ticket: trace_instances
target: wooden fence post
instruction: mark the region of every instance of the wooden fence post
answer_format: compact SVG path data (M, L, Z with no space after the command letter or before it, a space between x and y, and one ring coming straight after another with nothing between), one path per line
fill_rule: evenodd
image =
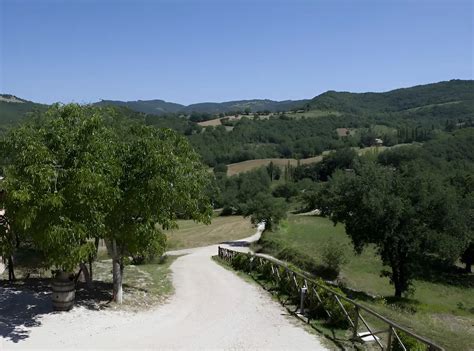
M356 340L358 337L358 331L359 315L360 311L358 306L355 306L355 317L354 324L353 329L354 327L353 334L353 340Z

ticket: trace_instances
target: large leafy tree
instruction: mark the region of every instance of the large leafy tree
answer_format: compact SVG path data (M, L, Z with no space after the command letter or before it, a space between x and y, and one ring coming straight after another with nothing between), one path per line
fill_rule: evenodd
M453 260L458 256L468 240L468 230L463 219L463 210L454 190L447 186L435 174L428 174L414 167L398 170L392 167L386 167L370 162L361 162L356 165L353 172L338 171L320 192L318 202L323 212L335 222L341 222L345 224L347 234L351 237L356 252L361 252L366 245L374 244L384 264L391 269L383 272L395 287L395 296L399 297L408 290L417 268L417 264L424 254L431 253Z
M36 248L43 252L47 264L64 271L72 271L78 264L87 260L93 252L92 238L103 237L105 232L104 222L109 206L117 196L114 180L119 169L115 159L111 131L105 126L103 116L107 111L71 104L69 105L54 105L45 113L39 114L28 122L11 131L5 140L2 150L6 159L4 187L6 191L5 204L11 230L21 237L27 238L33 242Z
M137 125L132 125L123 136L118 146L118 154L121 170L117 183L118 197L111 207L106 219L107 232L106 237L109 249L113 259L114 300L121 303L122 299L122 277L125 257L141 255L150 253L161 254L165 247L165 236L160 229L177 228L177 218L186 218L209 223L213 211L206 191L210 182L210 174L202 164L199 156L193 150L185 138L170 130Z

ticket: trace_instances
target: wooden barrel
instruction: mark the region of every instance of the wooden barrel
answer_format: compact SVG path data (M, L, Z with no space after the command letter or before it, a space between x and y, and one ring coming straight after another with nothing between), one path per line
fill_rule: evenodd
M57 279L52 282L52 299L53 309L57 311L68 311L73 308L75 297L75 286L74 281L67 279Z

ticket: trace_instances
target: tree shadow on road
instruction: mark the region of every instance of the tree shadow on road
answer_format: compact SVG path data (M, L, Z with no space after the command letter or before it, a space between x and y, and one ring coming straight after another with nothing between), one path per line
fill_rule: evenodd
M50 293L49 285L46 279L43 280L33 285L29 283L19 282L21 283L11 284L7 282L0 281L0 337L12 341L16 343L29 337L30 328L41 325L40 316L52 312L52 306L50 300Z
M0 338L16 343L29 337L31 328L41 326L41 316L52 313L65 313L53 311L51 299L51 279L45 278L31 279L20 280L13 283L6 281L0 281ZM87 289L83 283L76 284L76 292L75 307L83 307L90 310L100 310L108 307L112 297L111 293L113 284L95 281L93 288Z

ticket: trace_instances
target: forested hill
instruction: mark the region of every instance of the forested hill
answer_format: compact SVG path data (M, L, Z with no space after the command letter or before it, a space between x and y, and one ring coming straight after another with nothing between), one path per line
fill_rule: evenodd
M48 107L45 105L36 103L7 94L0 94L0 128L15 124L23 118L27 112L31 112L35 109L44 110Z
M185 106L180 104L169 102L162 100L157 99L153 100L144 100L130 101L108 100L102 100L94 104L98 106L117 106L126 107L134 111L149 114L154 114L159 115L171 113L176 113L183 110Z
M95 104L101 106L107 105L120 106L124 106L138 112L160 115L174 113L191 114L192 112L214 114L237 112L235 113L246 111L250 112L265 111L272 112L285 111L302 108L310 100L296 100L276 101L265 99L256 99L252 100L246 100L223 102L219 103L215 102L208 102L192 104L187 106L169 102L162 100L149 100L127 101L102 100Z
M474 100L474 80L452 80L442 82L416 86L408 88L398 89L382 93L357 93L328 91L314 98L306 105L306 109L311 110L327 110L353 113L374 112L398 112L407 111L417 108L431 108L437 106L441 106L445 104L470 103Z

